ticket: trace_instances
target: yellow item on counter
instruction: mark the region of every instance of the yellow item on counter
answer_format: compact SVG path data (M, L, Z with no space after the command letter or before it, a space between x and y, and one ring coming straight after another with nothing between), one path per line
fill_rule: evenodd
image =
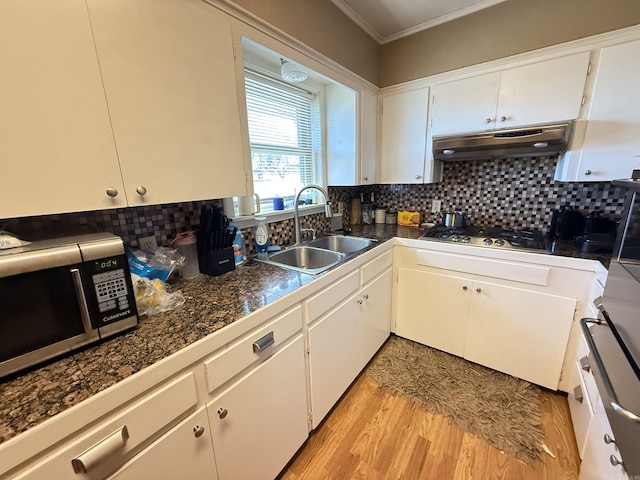
M398 222L397 222L399 226L405 226L417 228L420 226L420 212L414 211L398 211Z

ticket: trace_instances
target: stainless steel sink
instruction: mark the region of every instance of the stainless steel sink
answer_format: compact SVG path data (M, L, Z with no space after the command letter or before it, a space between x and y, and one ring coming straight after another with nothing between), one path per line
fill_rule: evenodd
M283 251L271 254L267 260L262 261L286 268L313 275L320 273L330 268L339 263L346 258L345 253L338 252L311 246L294 246Z
M336 235L331 235L308 242L308 246L315 247L342 253L348 255L356 253L366 248L372 244L374 240L365 238Z

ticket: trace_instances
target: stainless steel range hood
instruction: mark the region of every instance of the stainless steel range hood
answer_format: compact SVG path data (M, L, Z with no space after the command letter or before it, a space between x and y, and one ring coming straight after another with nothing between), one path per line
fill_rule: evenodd
M552 156L564 152L567 148L572 129L572 122L565 122L557 124L537 125L514 129L497 130L488 132L442 136L433 136L433 159L447 161L488 159L492 158L517 157Z

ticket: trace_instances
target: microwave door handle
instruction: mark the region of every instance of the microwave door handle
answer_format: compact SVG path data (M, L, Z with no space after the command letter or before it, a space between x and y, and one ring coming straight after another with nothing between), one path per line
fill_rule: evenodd
M74 284L77 298L85 333L90 333L95 330L91 324L89 311L84 291L83 289L82 280L79 269L74 268L70 270Z
M597 369L600 373L605 387L605 398L603 398L618 414L636 423L640 423L640 417L632 412L624 408L619 402L616 395L597 348L591 334L588 324L605 325L607 324L599 319L584 318L580 321L583 332Z

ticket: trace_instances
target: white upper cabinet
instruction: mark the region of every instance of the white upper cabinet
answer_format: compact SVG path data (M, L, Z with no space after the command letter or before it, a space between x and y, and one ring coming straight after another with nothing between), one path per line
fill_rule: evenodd
M594 88L590 98L590 106L587 118L585 134L581 150L573 152L558 164L557 179L569 181L608 181L618 178L630 178L633 169L640 169L640 40L630 42L606 47L602 49L596 75ZM575 149L580 149L580 145L574 145Z
M2 0L0 7L0 218L118 207L127 205L125 197L87 11L84 0L53 2L42 0Z
M360 184L375 184L377 180L376 178L377 170L377 104L378 96L362 90L361 95L360 140Z
M357 92L338 84L328 84L326 88L326 103L327 167L328 185L334 186L349 185L357 185L359 175L357 157Z
M250 193L245 171L248 167L248 145L245 153L240 117L237 75L230 23L203 2L196 0L161 2L150 0L88 0L89 12L117 149L129 205L141 205L226 197Z
M434 86L432 96L431 135L439 135L507 128L576 119L579 116L589 62L590 52L580 53L486 74Z
M339 84L331 84L326 86L327 164L327 183L331 186L345 186L369 184L374 184L376 180L377 96L363 90L358 92Z
M432 136L483 130L494 128L497 104L498 92L500 84L500 72L495 72L476 76L452 82L437 85L432 88L432 97L431 132Z
M381 129L380 174L380 183L422 183L434 181L433 175L434 167L431 155L427 155L427 121L429 88L419 88L414 90L393 93L382 96Z

